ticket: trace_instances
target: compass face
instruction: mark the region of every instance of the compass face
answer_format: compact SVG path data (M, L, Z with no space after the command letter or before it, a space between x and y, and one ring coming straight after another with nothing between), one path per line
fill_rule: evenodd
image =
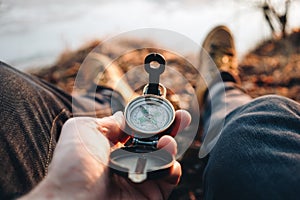
M149 134L155 134L160 133L164 131L171 125L174 120L174 109L172 105L166 100L162 98L149 95L145 95L147 96L142 96L135 99L126 107L125 111L125 115L128 126L139 134L139 135L144 134L148 137Z

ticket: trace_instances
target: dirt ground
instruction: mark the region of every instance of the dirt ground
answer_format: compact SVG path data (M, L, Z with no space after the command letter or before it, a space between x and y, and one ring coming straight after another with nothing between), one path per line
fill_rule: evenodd
M240 62L239 66L242 83L242 87L253 97L257 97L266 94L277 94L285 96L300 102L300 30L296 30L284 39L271 39L258 44L256 48L245 56ZM56 63L52 66L47 66L38 70L31 70L30 73L42 78L49 82L54 84L67 92L72 93L74 82L77 72L88 53L97 47L100 41L95 41L76 51L63 53ZM201 199L203 194L201 179L204 167L205 160L196 159L201 142L198 135L192 145L180 160L183 168L183 175L180 184L173 192L170 199ZM181 108L188 109L191 98L198 77L196 69L183 57L180 57L168 52L160 51L165 57L169 65L174 67L188 80L189 84L182 84L181 79L176 80L176 76L169 74L165 75L167 80L169 75L170 83L173 83L176 90L172 92L168 91L168 97L177 109L180 101ZM144 58L152 49L141 49L125 55L114 61L125 72L129 71L134 67L143 64ZM135 47L139 49L140 44L146 42L151 43L151 41L143 41L130 40L121 42L119 45L109 49L96 49L97 52L113 58L121 49L129 47ZM141 80L137 78L133 78L131 84L132 85L138 84ZM174 92L180 94L178 98L173 98ZM136 74L132 76L140 77ZM191 59L194 58L191 54Z

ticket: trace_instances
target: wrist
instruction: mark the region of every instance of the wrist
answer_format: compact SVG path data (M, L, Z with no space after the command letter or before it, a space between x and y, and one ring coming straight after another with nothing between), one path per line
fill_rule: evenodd
M107 186L109 181L108 173L108 169L106 167L101 173L102 175L95 180L83 181L76 178L78 176L73 175L72 181L62 182L60 181L61 179L52 174L48 174L36 187L27 194L21 197L20 200L38 200L43 199L47 200L49 199L62 200L69 199L76 200L87 199L91 200L96 199L107 199L108 190ZM68 179L66 176L64 180Z
M21 200L31 200L46 199L44 200L53 199L61 199L63 198L59 198L60 194L60 187L48 178L46 177L43 181L38 184L34 189L27 194L18 199Z

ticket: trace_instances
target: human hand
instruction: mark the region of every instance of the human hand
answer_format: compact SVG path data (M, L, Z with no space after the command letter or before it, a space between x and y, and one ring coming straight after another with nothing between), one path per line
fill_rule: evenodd
M48 174L42 182L33 190L27 195L22 198L27 199L121 199L166 199L178 182L181 175L181 168L179 163L175 162L169 176L159 180L148 180L140 184L136 184L123 177L116 175L110 175L108 165L110 149L121 145L129 138L126 134L122 132L120 127L124 124L123 113L119 112L112 116L100 119L84 117L73 118L67 121L64 125L50 165ZM191 122L190 115L184 111L177 111L174 126L171 135L174 136ZM176 142L171 136L163 136L158 143L158 148L164 148L175 156L176 152Z

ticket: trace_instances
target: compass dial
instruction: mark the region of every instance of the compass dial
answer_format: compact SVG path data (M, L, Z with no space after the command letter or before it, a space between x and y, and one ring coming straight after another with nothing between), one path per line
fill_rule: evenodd
M160 133L166 130L172 123L174 119L174 109L170 102L163 98L158 97L151 95L145 95L147 96L142 96L135 99L126 107L125 111L125 115L128 126L139 134L139 135L144 134L148 137L149 134L155 134Z

